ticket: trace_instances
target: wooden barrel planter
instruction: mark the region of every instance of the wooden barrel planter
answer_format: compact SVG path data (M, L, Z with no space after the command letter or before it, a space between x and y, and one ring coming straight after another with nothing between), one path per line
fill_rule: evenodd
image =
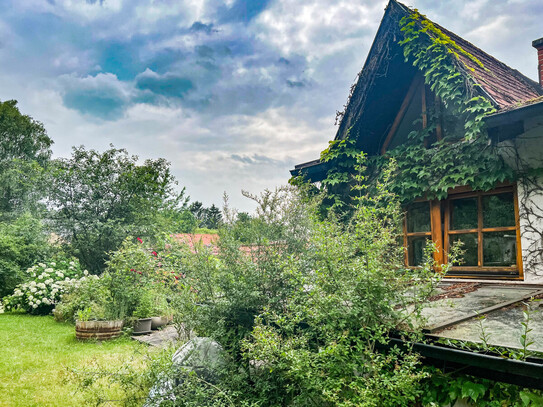
M111 321L76 321L76 338L79 340L99 340L101 341L110 340L120 336L123 324L123 320L115 320Z

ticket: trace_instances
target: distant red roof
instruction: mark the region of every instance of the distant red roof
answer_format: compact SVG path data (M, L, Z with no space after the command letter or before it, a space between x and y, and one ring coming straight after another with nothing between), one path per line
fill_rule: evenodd
M171 236L179 242L186 244L190 247L194 253L194 247L199 244L206 247L212 247L215 254L216 250L216 246L219 239L218 234L191 234L188 233L184 234L175 234Z

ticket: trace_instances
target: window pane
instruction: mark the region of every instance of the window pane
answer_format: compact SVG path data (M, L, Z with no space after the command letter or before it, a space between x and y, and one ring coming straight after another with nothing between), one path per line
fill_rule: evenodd
M474 229L478 227L477 198L471 198L455 199L450 201L451 209L451 230Z
M478 241L477 234L473 233L468 234L450 235L450 245L456 244L458 242L462 242L461 248L464 254L458 266L478 266Z
M423 264L425 259L424 258L424 250L426 246L430 239L431 238L423 236L421 237L408 237L408 266L419 266Z
M489 267L494 266L516 267L516 255L517 251L516 244L517 244L515 231L509 231L505 232L489 232L483 233L483 266Z
M483 227L498 227L515 226L514 201L512 192L494 195L484 196L482 198L483 212Z
M415 203L409 206L407 212L407 229L408 233L417 232L431 232L430 213L430 207L429 202L422 202L420 203Z

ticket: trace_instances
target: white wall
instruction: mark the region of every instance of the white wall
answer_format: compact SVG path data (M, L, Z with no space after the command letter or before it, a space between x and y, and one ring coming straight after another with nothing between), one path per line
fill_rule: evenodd
M525 283L543 283L543 174L527 176L525 180L519 180L517 187L519 207L521 242ZM513 140L501 143L498 146L506 161L515 168L522 171L528 168L543 168L543 116L525 123L525 133Z

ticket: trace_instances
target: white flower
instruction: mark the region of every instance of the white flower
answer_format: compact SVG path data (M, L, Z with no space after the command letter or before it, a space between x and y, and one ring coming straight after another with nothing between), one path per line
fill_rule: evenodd
M42 263L38 263L38 266L42 268L45 268L46 266L46 264Z
M37 301L36 299L36 304L39 305L40 305L42 301L38 299Z
M71 266L75 266L75 262L74 261L70 261L69 264Z
M44 282L46 283L44 284L49 285L55 281L53 279L49 279Z
M84 270L83 273L86 277L89 273L87 270Z
M28 299L29 301L30 302L34 300L34 296L33 295L29 295Z
M36 286L36 282L35 281L31 281L30 284L30 286Z
M43 283L38 283L37 286L38 287L42 289L45 289L46 287L47 286Z
M30 290L33 294L34 293L37 291L37 288L35 287L31 287Z
M55 274L60 278L63 278L64 276L64 275L61 271L57 271Z
M47 305L50 305L51 303L49 299L47 298L43 298L42 302Z
M45 277L44 273L43 273L39 275L38 278L39 279L43 279Z
M50 265L51 266L55 267L56 265L56 263L55 262L51 262Z
M37 304L33 304L32 307L33 309L34 307L34 309L38 307L38 305Z

